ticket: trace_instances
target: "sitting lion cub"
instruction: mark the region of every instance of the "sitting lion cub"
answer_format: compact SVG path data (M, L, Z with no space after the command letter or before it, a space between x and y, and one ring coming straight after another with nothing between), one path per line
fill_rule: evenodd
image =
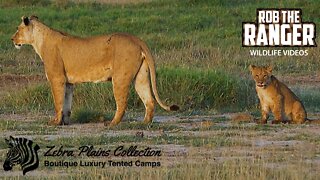
M303 105L299 99L286 85L282 83L278 80L272 75L272 66L264 67L259 67L252 65L249 67L256 84L256 90L260 101L262 117L260 123L264 124L267 123L268 115L271 109L272 113L273 112L275 120L272 121L273 124L290 119L292 123L300 124L305 122L307 118L305 109Z

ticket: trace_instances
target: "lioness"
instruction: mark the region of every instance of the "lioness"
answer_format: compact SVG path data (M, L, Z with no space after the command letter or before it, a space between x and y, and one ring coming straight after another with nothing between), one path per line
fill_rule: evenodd
M276 79L272 74L272 66L264 67L259 67L252 65L249 67L256 84L256 90L260 101L262 118L261 118L260 123L267 123L268 115L270 110L273 112L275 120L272 121L272 123L278 123L283 122L290 119L292 123L300 124L305 122L307 119L306 111L303 105L299 99L287 86Z
M30 44L43 61L47 78L50 84L54 100L56 117L48 123L56 125L68 124L70 119L73 88L73 84L85 82L91 82L112 81L115 101L117 109L114 117L110 124L112 126L118 124L121 120L127 106L127 100L130 84L135 79L135 88L137 92L144 104L146 109L144 120L145 123L150 123L154 115L154 101L151 89L149 75L150 73L152 90L156 100L163 109L171 111L180 109L175 105L170 106L165 105L159 98L156 86L156 79L155 64L152 56L146 44L138 38L127 34L118 33L87 38L76 37L59 31L54 30L39 21L36 16L27 17L23 16L22 22L18 27L17 32L12 36L12 40L16 48L20 48L24 44Z

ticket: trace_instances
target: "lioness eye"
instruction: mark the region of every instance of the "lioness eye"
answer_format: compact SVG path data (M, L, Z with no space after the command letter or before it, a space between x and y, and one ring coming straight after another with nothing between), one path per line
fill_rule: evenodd
M255 77L258 78L260 76L256 75Z
M267 78L267 75L264 75L264 78Z

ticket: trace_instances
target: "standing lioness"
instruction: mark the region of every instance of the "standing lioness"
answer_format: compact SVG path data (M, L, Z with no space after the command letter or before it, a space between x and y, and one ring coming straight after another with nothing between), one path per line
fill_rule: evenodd
M303 105L299 99L287 86L276 79L272 74L272 67L268 66L269 67L259 67L252 65L249 67L256 84L256 90L260 101L261 109L261 113L262 115L260 123L267 123L268 115L271 109L272 113L273 112L275 120L271 123L278 123L287 120L286 118L291 119L293 124L294 123L300 124L305 122L307 118L305 109Z
M179 109L174 105L170 107L163 104L160 99L157 92L155 66L153 58L146 44L136 37L126 34L115 34L86 38L75 37L52 29L40 22L36 16L22 17L22 22L18 27L17 32L13 35L12 40L16 48L20 48L24 44L30 44L43 61L47 78L50 83L54 101L56 116L50 123L55 125L68 124L71 111L71 106L73 87L74 83L91 82L112 81L114 96L117 108L115 115L110 125L117 125L121 120L127 106L127 100L130 84L135 78L135 88L145 106L146 110L144 121L146 123L150 123L154 115L154 101L151 89L149 75L150 73L153 94L161 107L169 111Z

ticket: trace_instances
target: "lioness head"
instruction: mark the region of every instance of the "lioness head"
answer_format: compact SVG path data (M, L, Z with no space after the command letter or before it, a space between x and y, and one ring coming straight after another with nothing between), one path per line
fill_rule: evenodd
M33 27L32 20L37 18L36 16L26 17L24 16L21 18L22 20L21 24L17 27L17 32L12 36L11 40L12 40L14 44L17 49L21 49L19 48L24 44L31 44L33 41Z
M260 67L252 65L249 66L249 67L252 74L254 81L255 79L256 85L257 87L261 88L265 88L269 85L271 81L272 71L272 67L270 66L264 67Z

